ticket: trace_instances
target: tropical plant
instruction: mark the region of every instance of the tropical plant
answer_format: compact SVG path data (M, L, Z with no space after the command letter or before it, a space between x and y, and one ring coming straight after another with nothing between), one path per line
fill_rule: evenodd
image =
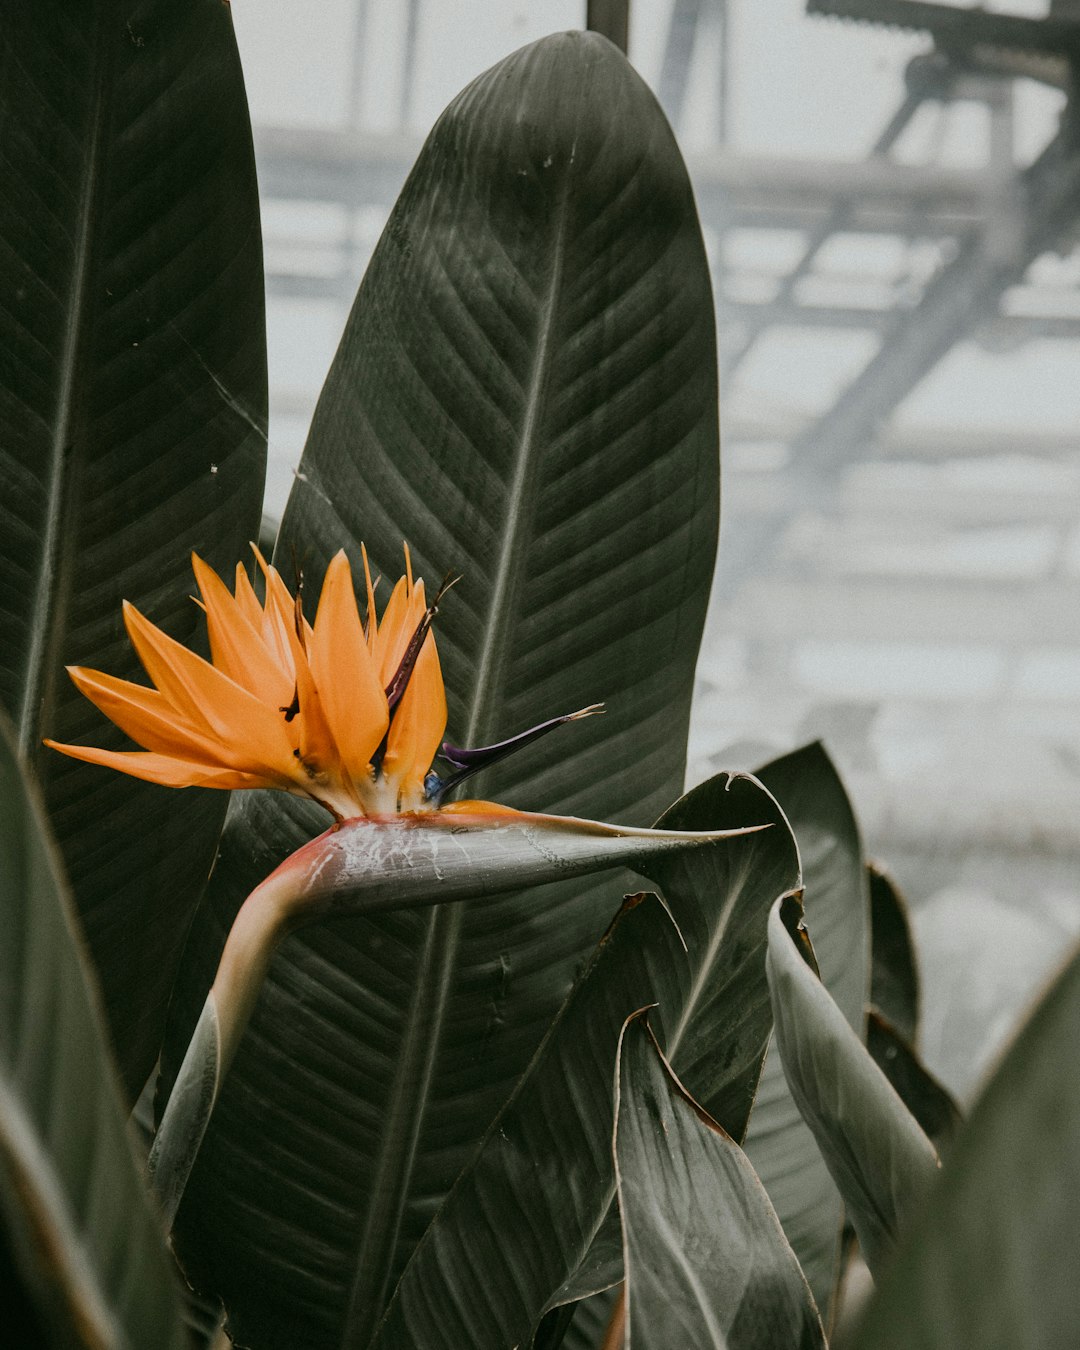
M0 547L8 637L0 663L0 1172L0 1259L12 1345L159 1349L223 1334L250 1347L369 1347L384 1350L823 1346L849 1253L844 1214L880 1287L850 1345L1067 1345L1080 1323L1067 1257L1075 1232L1068 1185L1080 1168L1068 1037L1080 1014L1080 960L1073 960L1010 1051L966 1125L915 1056L917 975L898 892L866 864L845 789L819 745L682 792L691 688L714 565L718 516L716 354L708 270L685 168L653 97L613 46L592 34L560 34L515 53L464 90L433 129L372 258L322 395L271 562L246 570L242 544L258 527L267 422L262 277L250 133L227 7L215 0L46 3L13 7L0 36L5 192L1 198ZM124 1121L145 1084L156 1085L157 1129L147 1161ZM406 542L405 574L381 606L374 575L395 573ZM457 571L428 601L422 580ZM484 800L450 801L469 778Z

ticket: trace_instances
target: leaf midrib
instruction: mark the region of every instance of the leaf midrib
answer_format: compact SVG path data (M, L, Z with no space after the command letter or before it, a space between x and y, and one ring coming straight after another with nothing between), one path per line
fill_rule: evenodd
M373 1171L373 1198L356 1246L357 1259L340 1346L344 1348L367 1346L384 1310L389 1273L409 1191L434 1063L441 1037L465 914L465 901L432 908L424 946L431 959L410 1010L390 1092L392 1109L386 1118ZM570 174L574 161L573 146L556 205L551 270L541 305L534 356L530 373L488 610L469 708L465 744L476 744L492 735L485 715L502 669L510 610L526 552L527 536L521 527L536 465L536 444L551 361L551 347L562 282ZM415 1063L414 1049L420 1032L429 1037L425 1072L417 1078L402 1071ZM377 1189L384 1177L397 1181L389 1198L383 1201ZM370 1249L379 1257L373 1269L366 1259Z
M543 392L547 384L553 328L563 271L563 250L568 200L568 180L575 156L571 148L570 161L562 185L557 210L551 275L543 302L535 356L526 397L525 410L514 468L483 640L477 665L466 735L466 744L475 744L493 734L484 716L490 693L501 671L504 643L500 641L509 621L509 599L515 593L525 552L523 533L518 527L535 467L535 446Z
M93 85L89 143L84 154L72 273L61 354L60 383L47 463L47 500L40 565L29 617L30 639L25 658L22 697L16 722L18 745L27 757L37 749L46 668L55 643L56 625L52 620L58 603L59 574L58 557L63 536L61 527L65 504L65 463L76 388L76 370L88 320L87 291L100 186L108 88L103 24L100 7L96 7L92 80Z

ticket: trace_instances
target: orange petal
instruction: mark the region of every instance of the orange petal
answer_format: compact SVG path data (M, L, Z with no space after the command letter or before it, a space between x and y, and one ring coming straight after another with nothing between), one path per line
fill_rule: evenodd
M277 664L292 677L293 671L290 650L286 635L282 632L281 623L267 587L265 608L260 605L253 588L246 574L238 563L236 600L261 636L265 646L272 654ZM257 546L252 544L252 548L265 579L270 569Z
M305 655L299 651L297 663L297 692L300 709L299 718L299 754L305 765L339 782L343 782L342 756L327 718L318 688Z
M339 783L343 783L341 759L335 739L327 721L318 688L310 668L309 657L297 633L293 600L275 568L266 566L258 554L265 571L267 590L266 614L275 625L278 637L287 649L289 661L295 672L295 687L300 711L293 724L293 734L298 740L299 756L309 770Z
M68 667L68 672L79 691L134 741L148 750L217 767L226 766L237 767L226 746L193 726L176 711L160 692L88 668Z
M276 773L292 774L293 743L281 712L256 698L217 669L151 624L130 604L125 601L124 614L128 632L149 675L173 707L197 727L221 742L241 747L248 762Z
M242 563L238 562L236 568L234 595L237 606L256 630L260 629L263 616L262 608L259 602L245 568Z
M382 770L387 779L398 784L401 795L406 798L420 794L425 776L437 752L445 731L447 712L444 684L433 634L429 633L422 647L404 695L391 723Z
M231 679L263 702L276 708L289 703L292 696L293 679L291 672L280 665L273 650L264 643L261 633L248 619L240 606L214 571L193 552L192 564L205 604L208 632L214 665Z
M523 821L531 822L536 819L534 813L523 812L515 808L480 799L468 799L447 804L431 814L435 819L455 818L455 823L468 823L474 820L481 825L497 823L513 823Z
M361 550L365 576L367 605L367 642L369 650L373 650L377 639L378 627L374 591L368 557L365 545L361 542Z
M395 586L382 617L374 652L380 676L385 688L396 673L409 642L426 611L424 584L421 578L413 588L406 577L402 577Z
M257 561L263 573L266 589L265 612L274 611L280 620L295 632L295 611L294 598L289 591L277 569L267 562L259 550L253 546Z
M261 630L263 642L272 653L276 662L292 674L295 681L295 668L292 655L292 648L289 635L292 631L291 620L285 621L279 615L275 607L271 604L263 615Z
M289 635L295 635L295 614L293 600L276 569L267 563L259 549L252 545L257 562L263 573L265 586L265 598L262 621L262 635L269 648L274 651L280 664L291 672L294 668L293 645Z
M125 627L142 664L153 683L180 714L205 734L210 728L200 700L195 693L185 657L211 669L208 664L167 635L148 620L126 599L122 605Z
M73 758L115 769L137 778L171 787L197 786L227 789L239 789L282 785L259 775L220 768L214 768L158 753L112 751L83 746L61 744L47 738L44 744Z
M388 723L387 699L363 635L348 558L342 549L330 562L325 576L308 656L310 667L330 732L347 772L357 782L366 776L371 757L384 737Z
M298 635L294 600L276 569L267 564L257 548L255 554L266 581L266 617L274 627L275 638L284 645L295 674L295 688L299 705L299 714L293 725L298 744L299 757L308 771L343 787L347 787L340 753L325 714L318 688L311 672L306 646L314 635L306 622L302 624L303 639Z

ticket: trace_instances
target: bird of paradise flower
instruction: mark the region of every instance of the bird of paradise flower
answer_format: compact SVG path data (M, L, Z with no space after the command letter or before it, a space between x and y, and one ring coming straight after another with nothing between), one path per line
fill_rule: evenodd
M407 546L405 567L380 617L366 552L363 556L367 605L366 623L360 617L347 555L339 550L327 568L313 625L304 616L301 594L292 596L277 570L254 550L266 584L261 604L243 566L238 564L234 592L196 555L192 562L207 620L211 662L170 638L125 602L124 623L153 688L82 667L68 667L75 685L143 750L119 751L46 741L55 750L159 784L233 789L269 787L314 799L336 818L333 827L286 858L244 901L234 919L212 985L159 1126L148 1164L163 1216L172 1221L224 1079L257 1000L274 948L285 932L321 916L442 903L648 861L761 829L756 825L720 831L689 832L633 828L514 810L488 801L443 804L447 794L467 777L566 723L604 710L600 704L548 720L502 743L469 751L442 740L448 710L432 626L450 579L428 604L422 579L414 580ZM437 753L449 768L441 774L430 766Z
M278 571L254 550L266 584L262 605L242 564L237 564L234 594L200 557L191 558L208 624L210 663L166 635L126 601L123 609L126 628L154 689L75 665L67 669L78 689L144 750L120 751L45 741L67 755L167 786L233 789L269 787L312 798L339 820L433 809L465 778L564 723L603 711L598 704L552 719L497 745L467 750L442 741L447 715L445 690L432 625L452 580L448 578L429 605L423 579L414 580L407 545L405 568L379 618L367 553L363 552L368 615L361 621L347 555L339 550L327 568L313 625L304 616L300 591L292 596ZM430 768L439 749L449 769L441 775Z

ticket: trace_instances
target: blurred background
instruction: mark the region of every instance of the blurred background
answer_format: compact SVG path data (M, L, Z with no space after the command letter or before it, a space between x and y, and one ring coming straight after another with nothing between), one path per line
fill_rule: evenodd
M720 339L724 491L720 562L699 672L691 750L691 782L821 737L842 771L862 821L868 851L890 869L909 898L926 969L923 1055L958 1092L967 1093L1024 1002L1080 931L1080 105L1068 93L1080 67L1080 0L1014 0L980 9L918 0L630 0L628 56L663 104L687 157L712 265ZM586 0L271 0L232 5L253 113L266 242L271 397L269 515L281 516L316 399L365 265L422 140L443 107L468 80L512 50L550 31L586 26ZM621 5L593 3L594 24Z

